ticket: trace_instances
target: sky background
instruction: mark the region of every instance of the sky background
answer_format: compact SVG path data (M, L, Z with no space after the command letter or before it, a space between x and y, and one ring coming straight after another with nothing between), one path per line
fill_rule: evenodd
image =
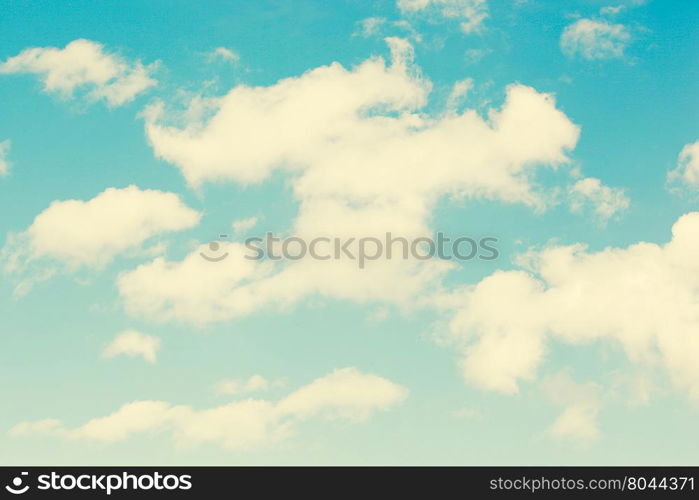
M412 10L393 1L178 1L29 2L0 0L0 62L33 47L63 47L80 38L102 44L102 51L132 65L140 60L156 83L116 106L84 95L90 81L67 95L45 90L41 72L0 70L0 142L10 140L3 157L8 171L0 179L0 233L5 239L5 265L12 234L22 234L54 200L91 200L108 188L138 187L177 194L183 204L202 215L196 224L152 236L100 266L69 266L52 255L36 265L59 269L50 279L38 280L26 294L16 292L24 276L5 267L0 280L0 458L3 464L552 464L698 464L696 386L678 383L660 361L640 362L613 338L550 342L534 373L519 380L515 392L491 390L462 376L459 348L440 340L450 317L442 308L396 305L387 300L347 300L318 293L303 297L287 307L267 307L249 314L198 324L130 312L117 285L120 276L156 258L142 249L164 242L163 256L174 263L221 234L231 234L233 221L259 217L250 234L289 233L299 210L290 171L277 170L259 183L212 180L193 187L173 162L157 157L144 129L144 110L158 100L178 108L195 96L221 97L237 86L267 87L336 61L349 71L373 56L391 60L384 37L407 39L414 51L413 69L432 84L427 103L415 111L436 119L444 114L454 83L472 78L471 87L455 112L472 109L485 118L489 109L503 106L507 85L518 83L555 96L555 107L581 129L578 142L568 151L569 163L554 172L543 170L536 184L548 193L565 193L543 210L501 199L440 194L429 216L429 229L453 235L491 235L499 238L500 257L494 261L462 261L439 282L445 295L503 270L519 269L516 256L530 248L585 243L591 252L643 242L666 244L676 219L697 209L696 183L673 189L668 180L684 147L699 140L699 3L679 0L638 2L513 0L455 3L476 6L488 13L473 30L459 25L469 15L445 16L440 3ZM223 445L225 437L180 444L164 424L117 439L91 439L71 430L134 401L162 401L203 410L250 398L275 402L344 366L380 376L406 392L364 418L348 419L341 414L298 418L288 436L241 447ZM601 200L590 198L592 209L572 210L566 193L576 168L628 200L602 219L593 209ZM138 356L103 357L106 346L127 329L161 340L155 363ZM591 34L572 52L561 40L566 29L582 19L618 28L608 44ZM216 385L225 380L243 381L259 373L270 386L256 393L221 394ZM58 418L60 430L16 433L17 424ZM557 434L555 423L568 411L584 413L584 423ZM579 401L557 401L558 383L581 395ZM218 47L231 50L235 59L212 55ZM503 302L498 313L506 317L517 314ZM379 18L372 30L363 20ZM601 46L592 58L585 48Z

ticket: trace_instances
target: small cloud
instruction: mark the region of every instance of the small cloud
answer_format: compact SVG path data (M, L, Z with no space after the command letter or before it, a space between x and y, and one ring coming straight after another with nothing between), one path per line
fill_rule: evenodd
M637 370L629 373L623 372L614 373L611 378L612 392L614 395L623 394L629 407L636 407L645 406L649 404L653 395L661 391L656 382L659 377L655 374L646 370Z
M422 15L432 19L441 18L448 20L458 20L460 28L464 33L469 34L480 31L484 22L488 17L488 6L486 0L397 0L397 6L403 15Z
M667 179L669 183L680 184L692 190L699 190L699 140L686 145L679 154L678 159L677 167L668 173Z
M132 101L137 95L158 83L150 76L157 64L145 66L139 61L130 63L120 56L106 52L102 44L89 40L79 39L71 42L63 48L49 47L37 47L25 49L19 54L0 63L0 74L18 74L29 73L39 75L43 82L45 92L57 94L65 98L72 98L77 90L86 90L85 96L91 101L106 100L108 107L117 107Z
M12 437L17 437L28 436L37 434L52 435L60 435L65 433L65 429L61 421L57 419L47 419L33 422L23 422L16 425L8 431L8 435Z
M0 143L0 177L6 176L9 173L10 165L9 161L7 159L7 154L10 148L11 144L10 140L5 140Z
M466 79L459 81L454 84L451 92L447 100L447 109L456 109L464 100L473 86L473 79L467 77Z
M625 5L618 5L616 6L606 6L601 8L600 10L600 14L604 16L615 16L625 9Z
M22 281L35 282L51 277L59 268L71 273L81 268L101 269L122 254L137 253L153 253L164 248L157 244L149 250L142 246L156 236L193 227L198 223L200 216L198 212L186 206L177 194L152 190L142 190L135 186L123 188L109 188L88 201L74 199L53 201L47 208L36 216L32 224L23 232L9 234L5 245L0 252L0 269L9 274L17 274Z
M142 356L147 362L154 363L156 360L156 355L161 343L160 339L152 336L146 335L134 330L127 330L120 333L103 351L103 357L108 358L112 358L121 355L125 355L133 357Z
M361 20L357 23L358 27L354 34L356 36L361 36L367 38L374 36L378 36L381 32L381 28L386 24L387 20L381 17L370 17L365 19Z
M554 422L549 429L549 433L556 438L570 439L581 442L588 442L594 440L598 437L597 418L601 405L601 392L599 387L591 382L579 384L572 380L568 372L564 370L546 379L542 384L542 389L552 403L564 408L562 412Z
M219 60L223 60L235 64L240 61L240 57L238 53L230 49L223 47L218 47L209 53L209 57L210 61Z
M565 28L561 36L560 43L562 52L569 57L579 56L588 60L599 60L620 58L624 55L624 51L632 39L631 34L627 27L621 24L612 24L603 20L580 19Z
M266 391L273 387L279 387L284 384L283 380L270 381L260 375L256 374L245 380L235 379L229 379L220 381L216 386L216 392L223 395L231 395L246 394Z
M235 234L238 235L244 234L254 227L258 223L259 219L257 216L255 216L244 219L237 220L232 223L232 228Z
M374 310L368 314L367 319L370 323L379 323L384 321L390 317L390 311L388 307L379 307Z
M579 180L569 188L568 193L570 200L571 211L575 213L583 213L587 207L590 207L593 213L601 223L605 223L611 218L629 207L630 201L622 188L614 188L603 185L599 179L590 177Z
M464 52L464 56L466 64L469 65L475 64L481 61L490 51L483 49L478 49L472 48L474 49L468 49Z

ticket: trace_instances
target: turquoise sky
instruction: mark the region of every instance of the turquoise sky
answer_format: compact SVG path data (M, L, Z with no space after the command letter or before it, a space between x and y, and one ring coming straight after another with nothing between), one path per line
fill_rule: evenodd
M392 1L129 1L28 2L0 0L0 232L4 238L0 277L0 462L4 464L697 464L699 437L696 434L699 376L679 352L699 360L699 275L686 258L671 252L623 250L639 242L663 245L671 240L674 222L697 209L699 145L693 157L690 146L699 140L699 3L686 1L441 0L409 3ZM301 221L315 220L311 200L337 201L327 193L299 196L299 185L334 165L323 156L364 158L362 138L372 113L397 121L403 112L425 120L405 135L405 148L420 148L416 130L473 112L488 122L488 112L507 106L506 91L513 83L552 95L563 118L548 130L547 105L523 110L525 125L502 139L481 166L474 160L480 143L487 141L453 133L440 147L455 148L447 184L429 192L424 222L431 232L498 237L501 257L494 261L463 261L405 301L391 299L409 286L396 280L383 297L361 289L344 293L353 278L337 271L337 285L317 285L312 271L299 272L292 282L312 290L202 322L190 302L168 295L174 285L153 275L143 295L163 284L164 305L151 310L133 304L121 285L138 268L161 258L174 267L221 234L233 234L232 222L258 217L246 235L293 234ZM226 123L237 124L237 103L224 121L219 98L246 86L264 91L287 77L307 82L307 72L337 62L350 73L369 60L392 61L385 37L402 39L415 53L398 79L417 86L430 82L427 102L398 110L378 107L356 111L346 128L338 118L314 130L300 113L269 139L264 121L275 116L274 98L242 119L243 133ZM59 236L51 250L42 249L36 220L54 201L94 199L109 188L135 187L179 196L139 240L129 227L121 233L118 217L145 217L126 208L130 198L104 221L99 214L78 215L63 227L53 221L43 231L75 230ZM264 437L246 446L228 445L229 431L248 436L243 424L225 413L216 424L180 416L176 409L137 429L148 418L139 416L113 440L82 431L88 421L114 414L125 404L155 400L193 413L253 399L276 407L258 418L271 418ZM121 102L90 97L108 83L89 79L90 59L10 65L29 48L64 50L74 40L90 40L102 56L121 62L126 71L108 81L117 81L141 63L153 81ZM526 181L546 202L536 207L511 197L503 185L484 197L478 185L479 170L515 165L540 133L542 143L555 142L558 130L579 126L579 138L551 146L567 155L568 162L547 161L539 150L521 161L533 172ZM528 269L516 258L527 251L586 243L585 257L616 247L616 256L548 278L544 268ZM480 294L471 287L499 273L522 269L563 301L531 291L521 302L506 293ZM426 147L394 179L400 203L389 205L392 217L409 205L401 196L414 186L407 179L440 169L444 157ZM136 355L105 356L105 349L125 330L161 342L154 361L140 350ZM370 88L318 86L303 97L308 116L322 116L323 100L337 91L337 100L348 102ZM222 144L173 135L173 143L158 140L145 129L152 125L165 135L184 130L201 138L218 117L226 139ZM462 367L491 333L504 348L494 350L476 375ZM359 395L346 396L347 386L308 385L351 366ZM82 240L81 248L118 248L111 255L70 258L55 249ZM197 96L209 105L201 125L181 112ZM517 366L528 355L535 367L501 369L516 379L516 390L497 384L500 366ZM315 406L307 412L283 409L300 389L317 390L302 403ZM191 288L205 291L226 285L195 273L187 277ZM46 75L73 82L67 93L47 89ZM235 176L255 166L270 172L253 183ZM378 184L357 164L357 191ZM602 308L594 296L595 282L603 293L624 281ZM540 330L548 339L540 358L529 352ZM29 252L26 268L9 269L14 252ZM599 179L599 189L582 193L572 187L586 179ZM455 84L468 79L471 87L448 103ZM267 382L253 391L243 382L258 374ZM182 438L221 425L219 435ZM480 315L478 296L498 313ZM374 375L387 385L373 400ZM190 167L204 180L198 185L183 173ZM280 150L283 161L267 160L264 151ZM338 138L323 137L323 128L338 126ZM681 234L690 256L692 226ZM649 311L648 321L637 321L634 307ZM211 175L219 153L225 174ZM156 102L166 107L164 116L152 118ZM368 188L367 204L385 195ZM176 228L164 222L183 212ZM453 322L461 312L466 319L463 329ZM380 157L384 141L366 158ZM285 424L281 437L266 434ZM48 428L29 424L56 419ZM585 279L605 266L597 281ZM566 312L559 319L551 310L562 307ZM225 307L238 308L237 294ZM295 138L285 151L285 134ZM106 247L94 242L114 238Z

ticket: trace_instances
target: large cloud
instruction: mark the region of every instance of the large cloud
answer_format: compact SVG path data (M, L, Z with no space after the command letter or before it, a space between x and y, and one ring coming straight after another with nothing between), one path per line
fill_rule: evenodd
M121 274L118 279L119 292L129 313L158 322L180 322L199 325L250 315L268 307L285 309L312 295L363 302L376 301L393 303L401 307L413 306L418 297L438 285L439 279L451 264L436 260L424 261L395 259L375 261L365 270L359 269L355 260L313 260L308 258L288 264L248 260L252 253L239 243L221 243L217 253L213 253L204 244L181 261L169 261L162 257ZM203 258L202 254L218 258L227 255L221 262L211 262Z
M519 381L533 378L545 357L549 340L575 344L608 341L620 347L631 361L647 367L663 366L673 383L695 400L699 398L699 302L699 213L690 213L679 218L672 228L672 240L664 245L641 242L625 248L610 248L597 252L589 252L584 245L553 246L521 256L522 270L499 271L444 301L456 309L448 329L453 340L462 346L462 365L464 378L483 388L507 393L517 392Z
M248 449L264 445L286 437L293 433L299 423L316 416L354 421L365 420L377 411L386 410L399 404L408 396L405 388L377 375L366 374L352 367L337 370L295 391L275 403L270 401L250 399L237 401L210 409L198 410L182 405L174 405L160 401L137 401L126 404L110 415L92 420L79 427L70 429L57 419L20 423L9 431L10 435L19 436L40 433L75 439L86 439L110 443L124 440L139 434L161 432L169 433L179 446L192 446L205 443L213 443L228 449Z
M32 73L40 75L46 92L55 93L63 97L72 97L76 90L86 90L86 97L92 101L105 100L110 107L120 106L134 99L135 96L157 83L151 76L153 66L143 66L140 61L130 63L120 56L106 52L102 44L89 40L79 39L71 42L63 48L49 47L38 47L25 49L19 54L0 63L0 74Z
M552 196L538 188L534 178L539 168L553 168L568 161L567 153L577 142L579 130L557 106L553 97L521 84L509 85L502 107L490 110L486 120L474 110L448 110L433 117L423 112L431 85L414 65L412 47L402 39L387 39L392 51L392 64L374 57L349 70L336 63L314 69L298 77L285 79L268 87L236 87L220 99L198 100L179 118L180 126L168 125L162 104L146 112L146 132L155 153L178 167L192 186L219 181L260 182L278 168L291 173L291 186L300 206L291 231L307 241L316 237L384 237L387 232L408 238L432 235L429 225L435 203L445 195L487 198L544 209ZM242 260L242 248L234 244L225 250L232 255L225 265L213 266L199 258L200 249L178 263L158 259L121 276L119 290L130 311L157 320L181 320L196 323L222 320L253 312L270 303L288 304L312 294L362 301L383 300L406 304L425 291L434 289L449 265L444 262L382 259L372 262L371 273L357 269L356 263L305 259L272 269ZM595 204L608 194L601 185L592 193L575 191L576 198Z

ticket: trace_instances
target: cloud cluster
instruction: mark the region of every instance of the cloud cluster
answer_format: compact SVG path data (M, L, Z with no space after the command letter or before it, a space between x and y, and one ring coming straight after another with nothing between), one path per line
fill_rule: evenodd
M554 340L575 345L606 341L623 350L630 361L646 367L661 366L677 388L687 393L692 400L699 400L699 366L696 362L699 349L699 262L699 212L681 216L673 226L671 241L664 245L641 242L625 248L609 248L596 252L589 252L584 245L554 246L530 252L520 257L521 270L495 272L475 285L463 289L454 296L441 299L443 305L455 308L448 327L448 336L460 346L462 373L467 380L481 388L507 393L517 393L519 381L533 379L547 352L547 343Z
M145 66L139 61L132 63L117 55L106 52L102 44L84 39L79 39L71 42L63 48L49 47L38 47L26 49L17 55L9 58L0 64L0 74L9 74L32 73L40 76L46 92L55 93L65 98L73 97L77 90L85 90L87 98L91 101L105 100L110 107L117 107L133 100L135 96L158 83L151 76L154 66Z
M629 29L624 24L613 24L605 20L598 20L582 18L565 28L561 36L560 43L561 49L566 56L573 57L578 56L588 60L602 60L622 57L626 48L632 39Z
M431 84L413 63L412 47L403 39L388 38L392 54L390 65L381 57L370 58L349 71L337 63L312 69L299 77L287 78L267 87L237 86L224 96L209 103L208 113L200 116L190 108L177 118L179 126L168 124L168 114L161 104L150 108L146 115L146 133L156 155L176 165L193 187L206 182L234 181L240 183L261 182L277 168L291 174L290 182L300 207L292 228L294 234L307 240L317 237L381 237L388 232L408 238L430 235L429 223L435 203L443 196L487 198L544 209L550 196L535 185L536 171L568 162L567 154L576 144L580 129L557 107L553 97L520 84L508 86L502 107L490 110L484 119L473 108L430 116L420 110L426 105ZM179 262L157 259L119 277L119 291L129 311L155 320L206 323L249 314L271 304L288 305L312 294L359 301L387 301L405 305L426 291L439 286L439 279L451 266L444 262L382 259L372 263L371 273L361 273L352 262L304 260L277 267L244 261L242 246L232 243L221 249L230 257L218 267L200 259L201 247ZM590 189L573 189L578 205L593 204L606 216L618 209L621 202L616 192L597 184ZM463 80L452 99L453 104L468 90L468 80Z
M110 415L93 419L76 428L68 428L60 420L52 419L18 424L9 431L10 436L23 436L33 434L47 434L72 439L84 439L109 443L122 441L139 434L165 433L170 435L178 446L193 446L209 443L233 450L249 449L276 442L293 434L298 424L311 418L318 417L362 422L378 411L387 410L401 403L408 396L405 388L377 375L363 373L355 367L336 370L291 393L275 403L265 400L247 399L208 409L198 410L189 406L175 405L161 401L137 401L126 404Z

